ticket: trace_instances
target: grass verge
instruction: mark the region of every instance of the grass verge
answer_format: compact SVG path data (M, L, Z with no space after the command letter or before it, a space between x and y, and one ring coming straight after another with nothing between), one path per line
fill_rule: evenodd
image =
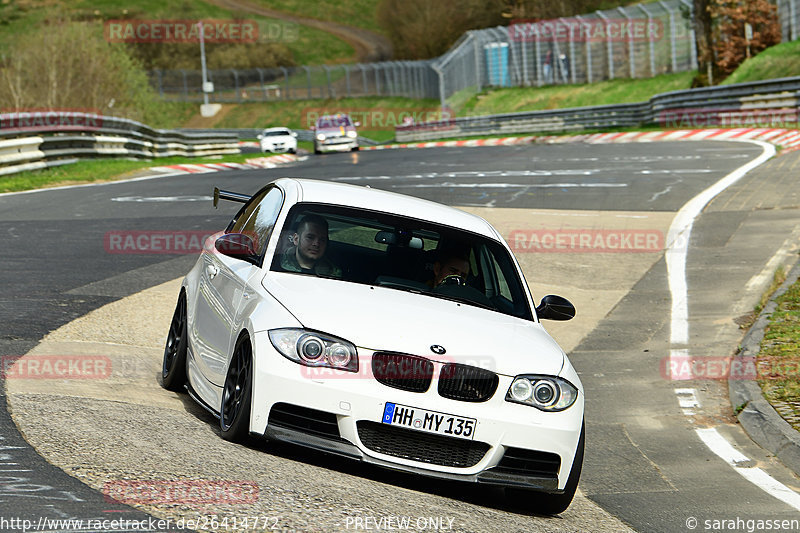
M758 358L758 381L766 398L785 419L800 431L800 280L798 280L782 295L776 299L777 309L772 313L767 327ZM781 276L785 279L785 273L778 271L773 281L773 287L778 287ZM769 295L762 299L760 306L765 305Z
M150 167L179 164L218 163L223 160L227 162L239 162L269 154L252 154L245 154L200 158L173 157L154 160L123 160L117 159L81 161L73 164L33 171L24 172L7 176L0 177L0 192L12 192L58 186L121 180L135 175L137 171Z

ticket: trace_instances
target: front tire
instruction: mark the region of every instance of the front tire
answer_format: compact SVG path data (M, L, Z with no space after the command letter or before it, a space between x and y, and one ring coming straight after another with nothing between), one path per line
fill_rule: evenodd
M177 392L183 390L186 380L187 333L186 293L182 290L179 296L168 334L165 347L162 368L162 385L165 389Z
M585 446L585 424L582 428L572 467L563 494L543 493L526 489L506 488L505 493L508 500L516 507L526 512L541 515L554 515L559 514L567 509L573 500L578 484L581 473Z
M252 368L253 360L252 347L249 337L246 333L240 337L236 344L226 377L222 397L220 412L220 422L221 436L226 440L238 442L245 440L249 434L249 429L252 389Z

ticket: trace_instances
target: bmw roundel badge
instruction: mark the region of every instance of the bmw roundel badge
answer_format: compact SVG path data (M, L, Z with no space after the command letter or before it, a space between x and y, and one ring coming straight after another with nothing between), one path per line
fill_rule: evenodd
M445 354L446 351L444 347L440 345L435 344L430 346L431 351L439 355Z

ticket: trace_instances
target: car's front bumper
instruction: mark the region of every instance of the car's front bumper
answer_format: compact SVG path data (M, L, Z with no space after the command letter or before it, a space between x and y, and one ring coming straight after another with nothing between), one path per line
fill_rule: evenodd
M296 143L272 143L268 144L262 143L261 148L262 152L280 153L284 153L296 150Z
M512 378L501 375L497 390L489 401L478 403L457 401L438 396L435 378L427 392L416 393L385 386L374 379L370 366L372 352L359 349L361 371L356 374L333 370L320 373L288 360L274 350L265 331L254 336L256 357L250 432L386 467L429 476L466 481L532 488L556 493L564 489L578 444L583 416L583 397L581 393L576 404L563 412L546 413L532 407L506 402L504 398ZM478 421L473 440L442 437L455 453L461 453L465 447L479 447L476 456L481 458L470 466L450 466L439 464L426 455L425 446L436 446L436 455L441 455L437 440L430 445L429 433L380 424L386 401L474 419ZM391 427L389 453L383 453L364 443L365 430L379 433ZM549 468L514 468L511 461L503 459L507 452L528 454L531 458L527 465L554 459ZM275 414L294 410L300 411L294 420Z
M357 139L346 137L335 137L331 138L327 138L323 141L316 140L316 146L319 151L349 151L359 146Z

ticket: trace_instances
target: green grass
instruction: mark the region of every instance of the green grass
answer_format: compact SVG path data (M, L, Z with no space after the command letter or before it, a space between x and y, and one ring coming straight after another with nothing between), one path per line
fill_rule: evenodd
M519 87L500 89L491 89L475 96L456 109L459 116L472 115L480 115L589 106L647 101L653 96L660 93L689 88L694 72L687 72L642 79L618 79L590 84L558 86L549 86L538 88Z
M758 369L759 383L766 398L784 415L800 415L800 280L792 285L787 291L776 300L777 308L772 314L761 345L761 350L758 357Z
M780 44L767 49L741 64L736 71L723 81L722 85L745 82L796 76L800 75L800 40Z
M123 19L150 20L171 19L251 19L257 21L262 32L288 25L297 31L280 31L272 37L275 41L288 47L296 64L315 64L353 62L354 50L350 45L341 39L325 31L252 14L235 12L200 0L175 2L165 2L158 0L133 0L123 3L113 0L81 0L77 2L69 2L65 0L52 0L49 10L33 8L34 2L22 0L13 1L8 3L0 2L0 52L7 49L20 35L33 31L49 16L55 16L58 12L67 13L76 20L94 21L101 25L104 20Z
M265 7L271 9L310 18L341 23L369 30L378 33L383 33L382 29L378 24L375 16L379 0L349 0L345 2L338 0L258 0L260 4Z
M0 176L0 192L11 192L57 186L108 181L112 181L132 176L138 170L150 167L166 165L192 163L217 163L221 161L232 162L240 162L262 156L259 154L241 154L218 157L194 158L174 157L152 160L129 160L125 159L89 160L67 165L34 171L24 172L7 176Z

